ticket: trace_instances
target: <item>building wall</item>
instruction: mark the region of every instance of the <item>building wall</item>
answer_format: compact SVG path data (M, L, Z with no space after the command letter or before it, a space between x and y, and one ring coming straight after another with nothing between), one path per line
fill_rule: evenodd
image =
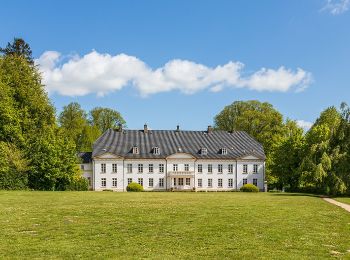
M198 190L219 191L239 189L243 184L245 178L248 183L252 183L256 179L258 188L263 191L264 185L264 162L260 160L203 160L173 158L167 160L163 159L153 160L144 159L134 160L112 159L95 159L92 164L84 164L84 172L83 176L87 178L90 177L92 181L92 189L97 190L101 190L108 189L118 191L125 191L128 184L128 178L137 183L141 177L143 181L143 186L145 190L170 190L172 178L169 176L169 172L173 172L173 165L178 164L178 171L185 171L185 164L189 164L189 172L194 172L194 176L191 180L191 187L195 187ZM159 172L159 164L164 164L164 173ZM132 172L128 174L128 164L132 164ZM102 174L101 165L105 164L106 171ZM113 172L113 164L117 164L117 173ZM139 173L139 164L143 164L143 172ZM153 173L149 172L149 165L153 163ZM113 178L117 178L117 186L113 187ZM247 173L243 173L243 166L247 164ZM149 187L149 179L153 179L153 187ZM160 179L164 179L164 186L160 188ZM202 173L198 172L198 165L202 165ZM106 186L102 188L102 177L106 182ZM211 174L208 170L208 164L213 168ZM253 173L254 165L257 165L257 173ZM199 187L198 179L201 179L202 187ZM219 165L222 165L222 173L219 172ZM229 172L229 165L232 165L232 173ZM210 179L212 183L212 187L208 186ZM222 183L221 188L219 184L220 179ZM230 181L233 187L229 186ZM92 173L92 168L94 171L94 176Z

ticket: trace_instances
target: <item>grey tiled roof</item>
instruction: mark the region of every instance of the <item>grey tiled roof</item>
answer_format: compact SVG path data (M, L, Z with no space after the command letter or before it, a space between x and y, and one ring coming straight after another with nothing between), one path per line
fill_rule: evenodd
M253 155L261 159L266 159L262 145L245 132L241 131L237 131L231 132L214 130L209 133L205 131L148 130L147 134L142 130L126 130L118 131L109 129L94 143L92 157L96 157L105 153L111 153L126 158L164 158L177 152L189 153L196 158L209 159L236 159L248 155ZM132 154L132 146L137 146L139 150L139 154ZM159 155L153 154L153 147L159 147L160 151ZM200 152L201 148L207 148L207 155L202 155ZM227 148L227 155L221 154L221 148Z
M78 157L82 158L81 159L81 162L84 163L90 163L92 158L92 152L80 152L79 154L78 152Z

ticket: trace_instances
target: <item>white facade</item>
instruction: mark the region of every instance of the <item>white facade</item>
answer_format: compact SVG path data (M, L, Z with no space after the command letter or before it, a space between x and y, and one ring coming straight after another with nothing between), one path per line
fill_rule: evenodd
M98 157L92 158L92 163L88 164L82 164L84 177L90 178L90 188L93 190L104 190L125 191L128 183L133 182L140 183L146 191L184 190L207 191L221 191L238 190L246 183L251 183L256 185L260 190L264 189L265 170L264 161L251 155L235 160L221 159L223 160L205 159L198 159L189 154L180 152L169 156L164 159L125 159L110 153L106 153Z

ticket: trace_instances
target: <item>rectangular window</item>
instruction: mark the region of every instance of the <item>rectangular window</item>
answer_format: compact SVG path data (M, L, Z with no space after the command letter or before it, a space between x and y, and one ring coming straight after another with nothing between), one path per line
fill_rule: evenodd
M84 170L84 165L82 164L80 168L82 169L80 170Z
M243 185L247 184L247 179L245 177L243 180Z
M149 187L153 187L154 183L153 178L149 178Z
M164 164L159 164L159 173L164 173Z
M160 178L159 181L159 187L164 187L164 178Z
M172 179L174 180L173 183L174 186L176 186L176 178Z
M127 181L128 184L132 183L132 178L128 178Z
M197 169L198 167L198 173L202 173L203 171L202 164L198 164Z
M253 179L253 184L256 186L258 186L258 180L257 179Z
M117 178L112 178L112 187L117 187Z
M104 188L106 187L106 178L101 178L101 187Z
M212 173L212 164L208 164L208 173Z
M88 181L88 185L91 186L91 177L87 177Z
M201 148L201 154L203 155L207 155L207 148Z
M243 173L246 174L248 173L248 166L249 165L245 164L243 166Z
M229 164L228 167L228 173L233 173L233 164Z
M107 164L103 163L101 165L101 173L106 173L106 165Z
M208 187L211 188L212 186L212 179L208 179Z
M233 188L233 179L231 178L232 179L228 179L228 188Z
M173 164L173 171L178 171L178 164Z
M198 183L198 187L200 187L201 189L202 185L202 179L198 179L197 181Z
M218 164L218 173L223 173L223 165L222 164Z
M184 181L183 178L179 178L178 180L178 184L179 186L183 186L184 185Z
M221 188L223 187L223 180L222 179L218 179L218 187Z
M254 164L253 169L253 173L257 174L258 172L258 165L256 164Z
M184 166L184 170L187 171L189 171L189 164L185 164Z
M112 171L113 173L117 173L117 164L112 164Z
M138 185L139 183L142 187L143 185L143 178L138 178Z
M227 148L222 148L221 150L221 154L226 155L227 153Z
M153 173L153 164L149 164L149 173Z
M186 185L189 186L190 186L190 178L186 178Z
M138 173L143 173L143 164L138 164Z
M133 164L127 164L127 173L132 173L132 167L133 169L132 165Z

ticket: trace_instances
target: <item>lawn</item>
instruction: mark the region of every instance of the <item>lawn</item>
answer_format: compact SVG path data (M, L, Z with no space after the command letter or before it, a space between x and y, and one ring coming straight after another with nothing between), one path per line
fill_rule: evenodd
M260 193L256 194L236 193L158 193L72 192L12 192L0 191L0 258L96 258L100 259L113 258L154 258L158 259L181 258L255 258L294 259L309 258L318 259L336 256L344 258L350 257L350 214L342 209L327 203L316 197L291 194Z

